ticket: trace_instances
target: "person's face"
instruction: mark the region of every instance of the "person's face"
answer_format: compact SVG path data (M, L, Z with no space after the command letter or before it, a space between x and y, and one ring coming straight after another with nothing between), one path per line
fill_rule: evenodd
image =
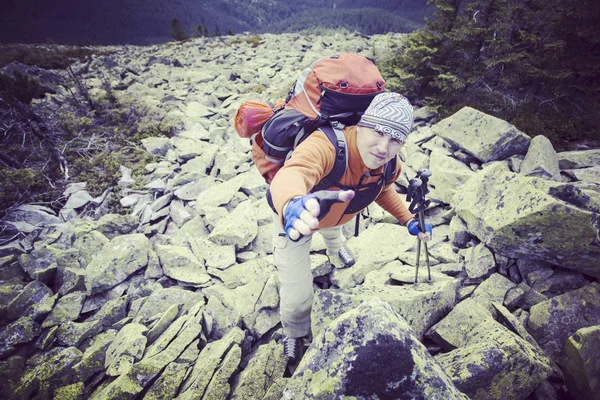
M357 145L359 152L364 164L370 169L375 169L383 165L397 155L402 148L404 144L388 135L374 130L375 129L359 126L357 128Z

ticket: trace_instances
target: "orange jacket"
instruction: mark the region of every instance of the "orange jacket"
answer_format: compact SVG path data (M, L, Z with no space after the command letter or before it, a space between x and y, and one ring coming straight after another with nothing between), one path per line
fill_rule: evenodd
M335 149L333 145L322 131L318 130L314 132L295 149L291 157L277 173L270 185L270 194L275 209L283 225L282 211L284 206L291 199L308 194L314 186L327 176L334 166L335 154ZM343 129L348 149L348 167L339 184L346 186L357 186L362 176L368 171L372 175L382 174L383 166L375 170L371 170L365 166L359 153L356 137L357 133L356 126L350 126ZM414 215L408 211L407 205L396 191L392 183L384 187L375 202L405 225ZM351 220L357 213L343 214L349 202L335 203L327 215L321 220L317 229L342 225ZM371 182L377 182L380 176L371 176L363 180L363 184ZM401 161L397 159L395 181L401 173ZM327 190L341 190L334 187Z

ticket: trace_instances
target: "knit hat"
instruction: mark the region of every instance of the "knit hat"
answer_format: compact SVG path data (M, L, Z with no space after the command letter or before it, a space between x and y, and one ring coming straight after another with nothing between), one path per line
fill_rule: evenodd
M370 128L389 135L398 140L404 143L412 128L413 120L413 108L409 101L403 96L397 93L391 92L386 92L376 95L363 115L358 123L359 126Z

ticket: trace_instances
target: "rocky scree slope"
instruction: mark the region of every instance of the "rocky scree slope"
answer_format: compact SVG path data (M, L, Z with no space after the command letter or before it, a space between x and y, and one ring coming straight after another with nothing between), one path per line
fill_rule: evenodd
M58 215L38 205L21 206L2 221L28 236L0 246L0 378L1 391L9 398L64 399L92 398L313 399L360 398L503 399L554 398L567 392L590 400L598 390L597 348L600 339L599 188L600 149L557 154L544 136L532 138L503 121L467 107L440 122L425 109L416 110L416 127L402 153L404 171L394 187L404 194L409 181L422 167L432 170L430 199L434 200L425 215L435 228L429 247L433 281L429 283L422 267L419 285L413 284L417 244L404 228L375 204L365 211L358 238L353 238L354 224L344 227L347 244L357 255L357 264L345 270L329 264L320 235L314 236L311 254L316 291L312 315L313 342L293 375L287 374L280 339L278 281L272 258L270 210L264 198L267 187L252 164L249 142L238 138L231 124L238 106L247 99L279 100L305 66L321 57L343 51L382 56L403 39L402 35L317 37L293 35L264 35L258 45L241 35L150 47L118 47L113 55L94 58L84 73L87 86L98 95L103 77L108 77L118 100L148 109L149 117L174 128L175 136L144 139L144 148L161 160L146 166L147 182L144 190L132 190L130 172L123 168L121 204L132 210L127 216L106 213L107 195L92 200L82 183L69 186L67 204ZM69 94L64 90L46 100L59 103ZM95 217L80 217L80 211L95 207Z

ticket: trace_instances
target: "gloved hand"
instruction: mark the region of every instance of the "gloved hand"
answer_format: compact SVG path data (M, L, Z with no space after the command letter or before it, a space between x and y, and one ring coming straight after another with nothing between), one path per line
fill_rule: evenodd
M426 241L432 238L432 226L429 224L425 223L425 232L421 232L419 228L419 224L418 220L414 219L410 221L409 222L407 226L408 230L411 235L416 236L421 240L425 240ZM428 234L428 236L425 235Z
M290 200L284 210L284 230L290 240L295 241L299 240L302 236L310 234L312 230L317 228L320 220L327 214L334 203L349 201L354 197L354 191L350 190L346 191L320 191Z

